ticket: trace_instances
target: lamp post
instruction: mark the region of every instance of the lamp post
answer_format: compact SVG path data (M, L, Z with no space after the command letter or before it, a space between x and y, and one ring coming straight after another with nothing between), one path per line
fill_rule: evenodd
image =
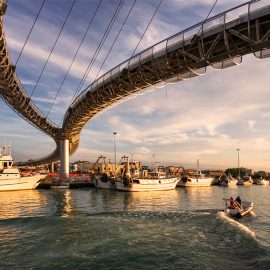
M114 179L116 175L116 138L117 132L113 132L114 138Z
M240 168L239 157L239 153L240 149L236 149L238 153L238 175L240 181Z

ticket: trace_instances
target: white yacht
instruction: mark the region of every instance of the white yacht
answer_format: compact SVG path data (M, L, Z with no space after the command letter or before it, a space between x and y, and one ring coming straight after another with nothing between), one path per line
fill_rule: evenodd
M178 182L177 186L190 187L206 187L211 186L212 183L214 179L213 177L206 177L205 174L203 174L199 168L199 160L197 160L197 173L190 176L186 176L182 177L180 181Z
M123 157L125 160L125 167L123 171L121 176L116 178L116 189L122 191L134 192L145 191L155 191L174 190L179 180L179 177L167 177L165 172L161 170L156 166L155 170L151 172L145 171L140 171L142 172L137 171L131 176L128 157Z
M45 177L47 176L43 174L37 174L30 176L25 176L25 177L21 175L19 169L13 166L14 161L13 160L10 149L7 149L7 147L5 147L1 150L0 155L0 191L16 190L35 189L37 186L39 181Z

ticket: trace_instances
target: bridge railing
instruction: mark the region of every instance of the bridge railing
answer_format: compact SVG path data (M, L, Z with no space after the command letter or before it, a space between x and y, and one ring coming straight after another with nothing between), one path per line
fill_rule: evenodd
M131 70L139 65L141 65L145 62L149 61L149 59L155 60L161 56L166 56L169 52L174 50L177 48L182 48L192 42L193 38L198 37L206 37L218 32L222 32L240 22L246 22L250 25L250 21L254 16L252 10L257 9L256 5L260 0L252 0L239 5L216 15L190 27L146 49L127 60L121 63L101 76L77 96L77 97L72 103L70 107L74 107L76 103L83 99L86 93L90 91L91 92L97 91L98 88L119 76L121 72L125 69ZM188 69L191 70L184 74L178 75L167 82L175 80L184 80L195 76L204 74L207 68L202 68L199 70ZM242 57L241 56L233 58L218 63L212 64L213 67L219 69L224 68L241 63ZM260 57L264 56L261 52ZM254 4L256 8L252 8ZM230 53L228 47L228 55Z
M57 125L53 122L50 120L45 118L45 115L44 115L30 98L22 85L21 81L20 80L16 74L14 72L15 80L17 81L17 85L20 87L21 99L22 100L27 100L27 104L35 111L36 115L47 120L45 121L51 126L55 128L57 128ZM15 110L11 104L9 104L3 97L3 99L7 104L9 106L17 113L19 112ZM25 116L21 114L23 118L24 118L32 125L36 127L33 123L26 118L25 117Z

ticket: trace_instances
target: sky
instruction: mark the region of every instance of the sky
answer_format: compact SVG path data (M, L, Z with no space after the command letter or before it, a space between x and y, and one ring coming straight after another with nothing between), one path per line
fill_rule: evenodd
M117 132L116 139L117 159L124 155L133 155L134 159L146 164L155 161L165 165L183 165L188 168L194 167L198 158L202 168L223 169L230 167L237 167L237 153L236 149L240 148L240 165L257 170L270 171L270 82L269 71L270 59L257 60L252 54L243 57L242 64L219 71L209 66L205 75L160 88L148 89L142 94L101 113L86 124L81 133L81 140L78 150L70 157L71 161L82 160L95 161L100 154L112 159L114 155L113 140L113 132ZM72 65L65 81L60 87L90 21L100 0L77 0L74 5L47 64L45 64L59 32L73 3L69 0L46 0L39 17L17 63L16 71L25 89L39 109L46 115L58 91L59 93L48 117L59 126L76 91L82 91L95 80L97 74L101 75L127 59L131 56L159 3L159 0L137 0L112 49L102 69L100 68L108 52L132 5L135 0L125 0L107 38L82 87L78 87L83 76L121 0L103 0ZM157 12L136 51L138 52L205 19L215 0L163 0ZM0 99L0 143L4 144L5 139L12 142L13 157L17 161L39 158L52 152L55 147L54 140L28 123L19 116ZM16 62L42 3L42 0L9 0L7 12L4 17L4 27L7 39L8 48L12 61ZM224 11L246 1L234 0L219 0L210 15ZM246 13L247 9L240 9L237 14L230 14L229 18ZM254 4L254 9L267 4L267 0Z

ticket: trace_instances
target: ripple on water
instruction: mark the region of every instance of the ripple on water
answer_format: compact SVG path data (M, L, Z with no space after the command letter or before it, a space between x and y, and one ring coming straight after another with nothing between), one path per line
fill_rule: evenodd
M261 209L255 209L257 217L250 219L242 219L240 227L224 219L217 214L216 208L221 207L220 198L224 197L225 189L212 188L206 192L177 190L160 196L156 193L148 195L119 193L99 190L78 191L46 191L27 193L21 193L20 199L8 199L7 195L0 195L0 203L6 207L0 209L0 252L1 268L37 269L156 269L222 269L245 269L269 269L269 255L267 246L262 244L264 239L269 239L268 231L260 228L266 228L269 221L265 215L265 211ZM208 203L203 198L212 196L212 201ZM256 237L251 237L248 231L256 233ZM267 206L266 200L261 207ZM243 231L243 226L249 229Z

